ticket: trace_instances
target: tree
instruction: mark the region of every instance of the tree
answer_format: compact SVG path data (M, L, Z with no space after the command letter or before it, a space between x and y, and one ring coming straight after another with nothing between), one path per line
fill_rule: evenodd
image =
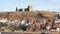
M7 23L3 23L2 22L1 27L8 27L8 24Z
M0 23L0 32L1 30L1 21Z
M39 13L35 16L42 18L44 17L43 14Z

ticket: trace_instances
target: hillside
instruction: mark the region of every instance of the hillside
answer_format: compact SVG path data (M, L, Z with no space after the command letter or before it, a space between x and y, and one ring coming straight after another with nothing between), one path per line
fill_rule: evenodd
M9 20L18 20L22 19L35 18L43 18L41 17L46 18L53 18L53 14L54 15L52 12L42 11L37 11L33 12L0 12L0 18L7 18Z

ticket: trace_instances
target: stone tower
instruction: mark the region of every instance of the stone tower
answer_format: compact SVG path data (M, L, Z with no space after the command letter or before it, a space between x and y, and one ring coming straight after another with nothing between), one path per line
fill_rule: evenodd
M16 7L16 13L18 11L18 7Z
M32 6L28 6L28 11L32 11Z
M23 9L22 7L22 11L25 11L24 7Z

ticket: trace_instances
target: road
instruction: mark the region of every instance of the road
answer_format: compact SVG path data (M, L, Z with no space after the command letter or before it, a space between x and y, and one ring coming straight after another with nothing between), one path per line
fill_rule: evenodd
M1 34L40 34L40 32L35 33L37 32L35 32L31 33L33 32L18 32L20 33L14 32L1 32Z
M41 34L41 32L0 32L0 34ZM51 33L45 32L47 34L60 34L56 32L49 32Z
M1 34L19 34L21 33L10 32L1 32Z

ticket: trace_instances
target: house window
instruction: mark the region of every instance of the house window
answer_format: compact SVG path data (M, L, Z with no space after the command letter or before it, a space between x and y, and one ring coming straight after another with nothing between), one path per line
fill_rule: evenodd
M47 21L50 22L50 20Z

